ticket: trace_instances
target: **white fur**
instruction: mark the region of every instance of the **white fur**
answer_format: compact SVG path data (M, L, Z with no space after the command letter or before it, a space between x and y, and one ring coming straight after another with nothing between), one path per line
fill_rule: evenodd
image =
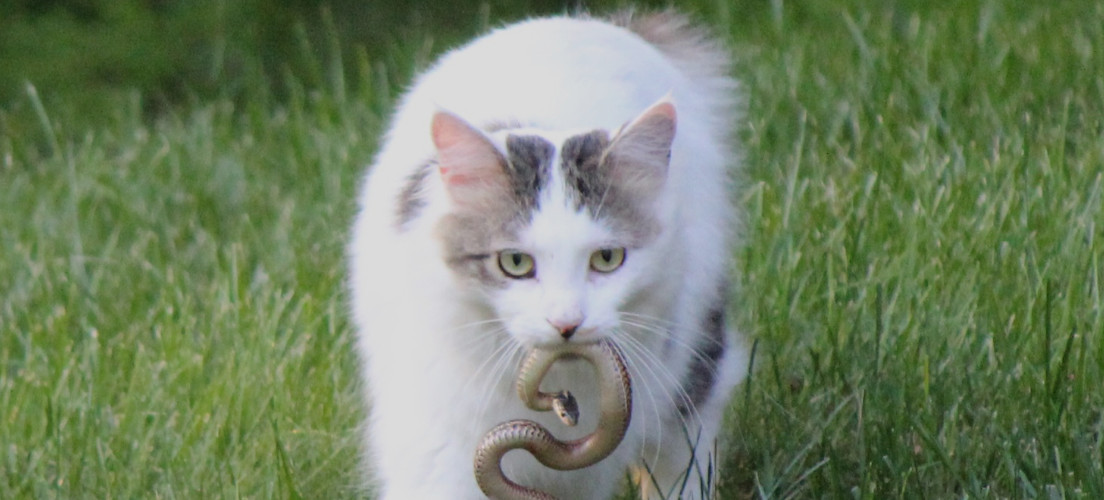
M730 199L729 173L738 161L730 144L734 110L731 80L701 81L690 61L672 61L655 47L625 29L591 19L555 18L524 22L494 32L444 56L406 95L365 183L350 250L352 303L371 414L366 430L377 491L384 500L484 498L474 481L472 462L477 443L494 424L514 418L536 419L563 439L577 437L593 430L595 405L591 369L578 363L558 363L543 386L570 389L579 397L583 415L579 427L566 429L551 416L523 408L513 387L517 365L526 345L559 340L548 320L572 317L585 321L573 341L613 335L629 353L636 405L628 436L611 457L582 471L556 472L539 465L524 450L509 453L504 469L512 479L567 499L608 498L618 489L628 468L647 462L663 488L671 487L692 461L685 434L701 435L697 458L703 466L709 461L728 394L747 368L743 345L731 334L714 396L684 422L675 410L683 371L692 359L702 319L715 295L719 277L726 275L736 219ZM677 129L667 181L654 205L663 229L651 245L630 251L623 268L604 276L586 272L590 251L619 244L612 232L572 209L559 188L546 190L541 209L517 241L503 242L535 256L541 279L516 281L505 291L477 292L456 278L443 261L435 225L452 208L436 171L426 180L426 205L419 216L400 231L395 214L400 193L412 172L435 154L429 126L435 111L447 110L475 126L515 120L557 143L572 134L602 128L614 132L667 94L677 108ZM670 330L671 339L623 324L624 312L647 315ZM685 495L694 498L697 471ZM552 184L562 182L555 167Z

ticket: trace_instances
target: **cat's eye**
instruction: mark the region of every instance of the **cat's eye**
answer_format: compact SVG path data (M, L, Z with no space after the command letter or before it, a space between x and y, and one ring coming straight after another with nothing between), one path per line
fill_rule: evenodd
M623 263L625 259L625 248L607 248L595 251L591 256L590 261L590 267L595 271L602 273L609 273L618 269Z
M535 276L535 263L532 256L522 252L509 250L499 252L498 257L498 264L502 272L508 276L515 279L531 278Z

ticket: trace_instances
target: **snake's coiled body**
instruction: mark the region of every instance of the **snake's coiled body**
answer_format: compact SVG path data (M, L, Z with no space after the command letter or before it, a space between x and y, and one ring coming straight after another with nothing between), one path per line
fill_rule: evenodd
M493 428L480 443L475 456L475 475L480 488L488 497L498 500L554 500L551 495L516 483L505 477L501 467L501 459L509 450L526 449L543 465L558 470L571 470L590 466L605 458L618 446L625 435L630 421L632 408L631 381L620 349L610 341L602 340L595 343L566 343L553 347L532 349L520 368L517 387L522 400L532 410L547 411L559 406L556 402L557 398L563 398L563 393L546 393L539 390L540 382L554 362L559 359L576 357L585 359L595 366L600 390L599 417L596 430L583 438L567 442L556 439L549 431L534 421L521 419L505 422Z

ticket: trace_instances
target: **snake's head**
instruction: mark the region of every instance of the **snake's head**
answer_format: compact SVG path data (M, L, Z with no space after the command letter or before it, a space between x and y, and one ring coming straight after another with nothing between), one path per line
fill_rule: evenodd
M552 407L562 422L568 426L575 426L578 422L579 414L579 410L577 402L574 396L568 391L561 391L553 395Z

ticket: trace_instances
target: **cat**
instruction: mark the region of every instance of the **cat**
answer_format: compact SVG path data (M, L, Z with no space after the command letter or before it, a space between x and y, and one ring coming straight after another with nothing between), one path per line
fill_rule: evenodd
M702 498L717 480L717 436L730 393L747 371L747 350L738 334L726 325L730 260L741 220L731 196L739 159L733 131L740 118L737 83L729 76L729 54L720 42L680 13L669 11L645 14L623 13L604 20L586 15L532 19L498 29L446 54L419 77L402 99L364 183L349 252L351 303L369 408L366 460L379 499L484 499L474 480L472 462L477 443L492 426L515 417L536 420L562 439L581 437L593 429L597 409L593 368L580 361L557 362L542 387L574 391L582 411L578 427L566 428L553 415L524 409L514 389L518 362L530 346L611 338L625 352L634 388L635 405L627 437L611 455L592 467L566 472L549 470L524 451L507 453L502 468L510 479L566 499L609 499L632 475L646 498Z

